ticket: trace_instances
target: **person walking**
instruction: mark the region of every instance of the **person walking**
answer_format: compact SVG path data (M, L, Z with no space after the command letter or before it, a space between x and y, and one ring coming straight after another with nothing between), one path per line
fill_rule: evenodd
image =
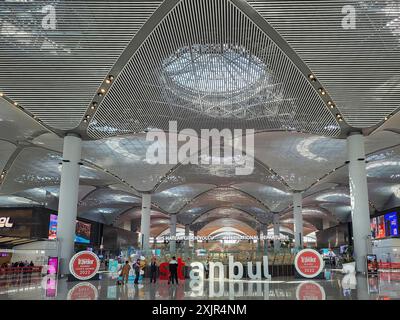
M126 261L124 266L123 267L121 272L122 280L122 284L128 283L129 275L129 274L131 267L129 264L129 261Z
M154 279L154 284L155 282L156 284L157 267L157 262L156 257L152 257L151 263L150 266L150 283L152 283Z
M178 283L178 273L177 275L178 267L178 263L175 256L173 256L171 261L169 263L170 281L168 281L168 283L169 285L171 281L173 285L175 279L177 285Z

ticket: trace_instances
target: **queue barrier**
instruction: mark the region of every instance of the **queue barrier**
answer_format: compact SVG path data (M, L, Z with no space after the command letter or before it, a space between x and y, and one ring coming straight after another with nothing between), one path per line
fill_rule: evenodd
M0 268L0 275L17 274L24 274L41 273L43 267L41 266L34 266L32 267L14 267Z
M379 262L378 265L379 269L386 270L399 269L400 271L400 262Z

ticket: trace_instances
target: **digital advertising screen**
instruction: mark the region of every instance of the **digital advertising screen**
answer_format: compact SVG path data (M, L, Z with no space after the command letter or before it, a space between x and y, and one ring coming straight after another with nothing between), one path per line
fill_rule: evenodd
M89 244L90 242L91 230L91 224L76 220L75 241L77 243ZM58 216L54 214L50 214L49 230L48 240L53 240L57 238L57 226Z
M386 236L385 229L385 221L384 216L378 216L377 219L377 232L376 239L384 238Z
M373 254L370 254L366 256L367 268L367 272L370 273L377 273L378 271L378 267L377 256Z
M386 236L398 236L398 219L397 212L391 212L384 215L385 225L385 232Z
M58 272L58 257L49 257L48 260L48 269L47 274L57 274Z
M52 214L50 215L49 230L49 234L48 238L49 240L53 240L57 238L57 215Z
M82 222L81 221L77 221L76 226L75 238L75 242L89 244L90 242L91 228L91 224Z

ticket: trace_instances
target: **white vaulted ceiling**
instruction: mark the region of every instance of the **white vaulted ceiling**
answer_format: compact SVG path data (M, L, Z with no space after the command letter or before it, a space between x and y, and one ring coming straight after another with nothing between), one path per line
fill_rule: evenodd
M289 230L293 227L291 203L293 191L303 191L303 212L307 233L322 229L322 219L332 224L350 219L346 134L360 128L366 137L367 171L371 212L400 205L400 117L396 112L400 106L399 74L400 7L396 1L359 1L352 4L356 11L356 29L342 29L342 7L350 2L337 0L293 1L192 0L142 1L50 1L0 2L0 206L45 206L56 210L58 204L63 135L71 131L83 137L82 161L78 210L79 216L109 224L119 224L131 220L136 228L140 225L141 193L152 192L152 236L168 231L169 214L177 214L179 224L192 224L192 228L204 233L216 232L225 226L252 235L261 224L271 224L273 213L280 213L283 227ZM256 129L254 154L245 156L254 160L254 171L248 175L237 175L236 169L242 165L236 158L232 165L192 163L152 164L146 154L151 141L146 141L146 131L154 129L168 130L170 120L177 121L178 129L191 128L198 132L205 128ZM51 4L56 8L57 29L43 29L41 7ZM195 154L187 157L192 160L201 158Z

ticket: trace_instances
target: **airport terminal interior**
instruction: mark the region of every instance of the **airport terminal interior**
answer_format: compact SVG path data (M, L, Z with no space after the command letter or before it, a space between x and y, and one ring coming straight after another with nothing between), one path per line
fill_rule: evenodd
M70 1L62 0L0 1L0 300L183 300L187 299L338 300L400 300L400 2L396 0L168 0Z

